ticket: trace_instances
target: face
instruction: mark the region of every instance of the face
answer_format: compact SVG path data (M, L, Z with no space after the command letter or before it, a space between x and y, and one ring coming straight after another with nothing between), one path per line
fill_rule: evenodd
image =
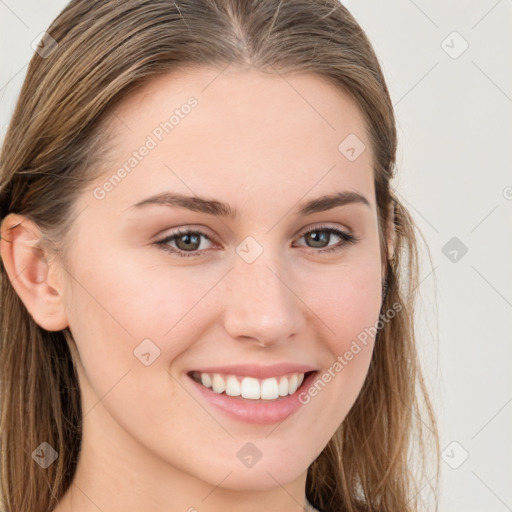
M75 340L84 416L84 442L113 454L131 449L143 464L174 470L215 486L228 474L221 486L231 489L268 489L301 478L341 424L360 391L368 369L374 341L370 336L354 350L354 339L378 320L381 303L382 269L370 145L361 113L349 97L314 74L299 74L285 77L257 72L195 68L158 77L118 105L110 126L114 135L109 170L87 188L75 205L76 217L68 259L64 300L70 329ZM338 201L316 201L325 195Z

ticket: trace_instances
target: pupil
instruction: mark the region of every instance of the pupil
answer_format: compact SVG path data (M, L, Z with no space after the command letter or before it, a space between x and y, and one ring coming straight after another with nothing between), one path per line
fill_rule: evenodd
M330 235L324 231L314 231L309 234L309 235L312 240L313 240L313 244L318 244L316 243L320 242L320 244L328 242L329 237ZM318 247L320 245L313 245L314 247Z
M184 241L185 249L188 248L190 249L190 244L192 243L192 245L197 245L198 243L198 236L193 234L185 234L178 238L178 241ZM192 239L196 239L194 240L192 241Z

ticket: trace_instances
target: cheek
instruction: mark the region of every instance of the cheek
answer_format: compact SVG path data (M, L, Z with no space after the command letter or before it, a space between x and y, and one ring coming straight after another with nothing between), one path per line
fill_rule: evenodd
M332 434L347 415L359 393L366 377L372 355L382 299L381 295L382 285L379 261L371 257L366 260L360 257L352 266L348 260L329 275L317 275L315 292L308 293L308 303L322 321L325 344L329 346L329 358L325 363L322 371L303 398L303 403L315 404L324 411L331 411L331 414L322 414L317 417L319 427Z
M68 309L70 328L77 345L84 379L81 383L85 411L93 408L99 397L119 424L129 431L136 425L142 437L149 433L147 441L150 445L156 423L167 428L172 427L176 438L186 437L189 423L178 422L176 411L186 411L190 421L205 428L211 426L201 409L190 405L190 398L169 372L170 364L196 340L201 338L199 315L204 318L206 310L196 307L218 278L197 279L194 287L189 278L172 279L168 270L144 269L118 254L111 253L105 258L90 256L95 265L81 261L80 271L74 274ZM175 275L181 275L178 268Z
M381 295L382 287L380 263L372 257L363 256L343 264L327 273L317 273L315 277L311 276L312 282L316 283L315 287L304 293L311 308L324 323L332 354L338 356L348 350L353 340L376 324L378 320L382 299Z
M100 344L106 351L116 348L119 358L124 358L122 353L126 348L128 355L146 338L152 339L161 351L166 349L164 340L173 337L173 333L186 328L191 329L195 324L189 320L194 317L194 309L204 295L215 283L217 277L205 273L200 279L191 267L184 269L176 268L174 274L164 267L145 267L137 264L137 260L128 258L124 254L112 254L106 255L92 254L90 259L94 264L84 261L80 262L80 272L76 272L73 276L72 290L69 302L70 325L75 327L75 331L85 333L89 344L96 345ZM180 352L180 343L173 345L173 350Z

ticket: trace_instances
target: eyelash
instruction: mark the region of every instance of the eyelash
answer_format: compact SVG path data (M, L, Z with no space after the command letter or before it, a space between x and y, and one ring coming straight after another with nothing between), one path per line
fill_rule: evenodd
M199 230L177 230L177 231L161 240L154 242L160 249L180 257L196 257L201 255L197 250L188 252L173 248L168 245L168 242L173 241L183 235L200 235L211 241L218 243L216 237L210 236ZM347 244L354 244L358 242L359 238L352 234L346 232L337 228L325 226L319 226L303 233L300 237L301 238L313 232L320 232L324 231L336 235L342 239L342 243L333 247L314 251L320 253L328 253L338 251L344 249Z

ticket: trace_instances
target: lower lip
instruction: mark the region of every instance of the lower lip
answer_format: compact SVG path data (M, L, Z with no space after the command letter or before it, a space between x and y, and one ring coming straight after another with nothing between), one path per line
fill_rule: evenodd
M236 397L232 397L224 393L220 394L213 392L211 388L207 388L196 381L187 375L187 377L194 385L201 395L207 402L236 420L247 423L260 424L271 424L282 422L296 411L303 405L298 398L301 392L307 389L316 376L317 372L313 372L306 377L301 385L294 394L272 400L261 400L245 399L240 396Z

